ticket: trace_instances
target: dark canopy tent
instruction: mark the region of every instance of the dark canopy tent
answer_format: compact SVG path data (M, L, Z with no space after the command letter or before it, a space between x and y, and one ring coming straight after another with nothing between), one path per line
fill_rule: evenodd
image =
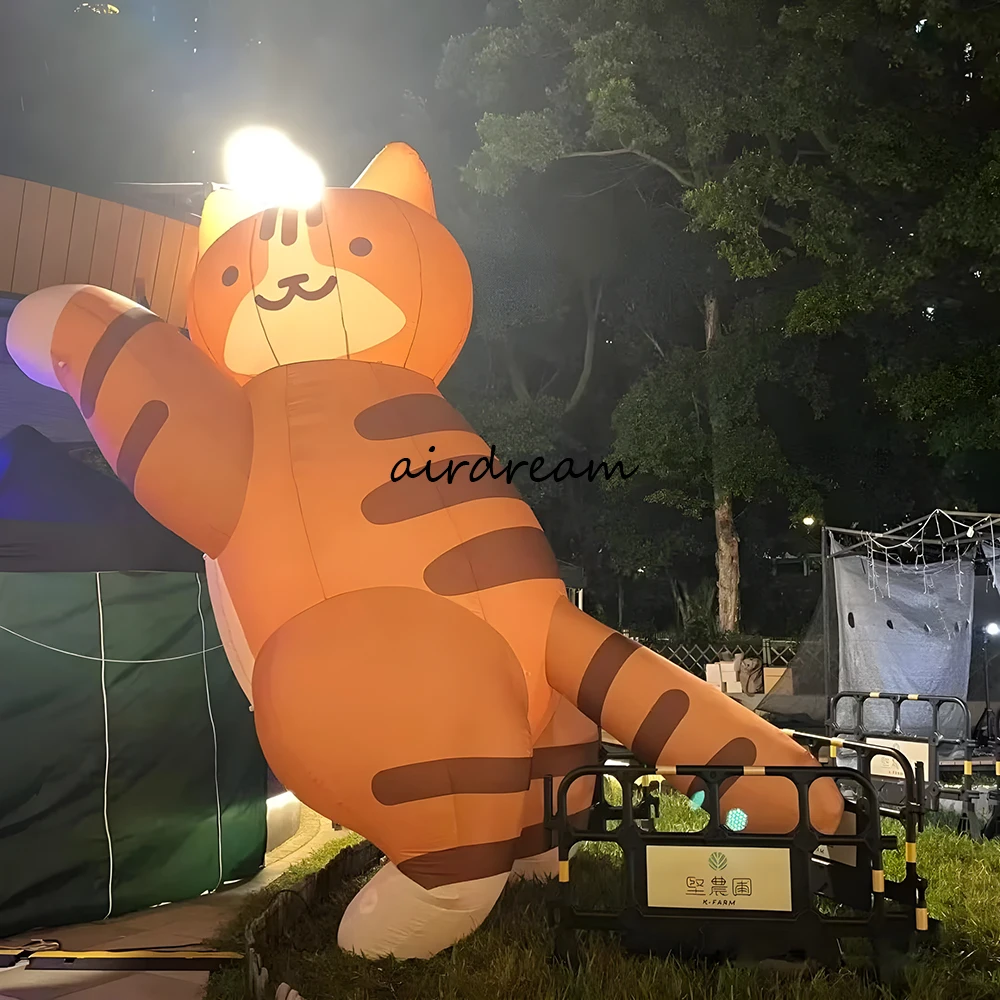
M0 440L0 761L0 934L93 919L192 896L255 873L262 863L266 838L266 767L255 736L252 714L229 666L212 615L201 555L152 519L116 479L76 459L30 427L19 427Z
M134 499L119 481L71 457L66 449L51 442L32 427L20 426L0 440L0 572L63 572L132 571L199 572L204 569L202 555L155 521Z

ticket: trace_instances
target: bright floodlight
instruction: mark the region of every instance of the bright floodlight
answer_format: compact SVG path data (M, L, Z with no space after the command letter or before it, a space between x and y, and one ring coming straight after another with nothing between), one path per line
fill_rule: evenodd
M249 127L236 132L228 141L225 150L224 160L227 183L240 194L259 204L261 209L276 206L305 209L321 201L325 185L323 174L318 164L280 131L264 127Z
M815 519L812 515L808 515L802 518L803 525L810 527L815 524Z
M729 811L724 825L734 832L740 832L744 830L748 823L748 816L742 809L736 808Z
M990 622L986 627L986 632L991 636L995 636L1000 634L1000 624L994 622Z

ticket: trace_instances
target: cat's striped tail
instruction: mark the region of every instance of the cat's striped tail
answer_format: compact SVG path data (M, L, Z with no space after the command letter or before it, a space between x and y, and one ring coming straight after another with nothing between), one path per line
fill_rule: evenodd
M792 831L798 822L797 791L788 779L752 774L760 766L819 765L812 755L788 736L706 682L581 612L567 600L560 600L553 611L546 649L546 670L550 684L584 714L649 765L733 765L748 768L747 775L722 784L721 812L724 819L731 809L742 809L748 818L746 832L781 833ZM809 802L811 824L822 833L836 833L845 804L832 779L823 779L812 783ZM669 778L683 792L695 791L692 778Z

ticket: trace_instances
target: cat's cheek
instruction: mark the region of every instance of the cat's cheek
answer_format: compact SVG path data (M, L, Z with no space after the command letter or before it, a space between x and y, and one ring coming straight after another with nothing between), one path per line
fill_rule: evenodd
M240 301L229 322L225 338L224 359L226 367L237 374L251 377L276 366L278 362L269 344L267 335L261 321L260 314L252 295L248 294Z

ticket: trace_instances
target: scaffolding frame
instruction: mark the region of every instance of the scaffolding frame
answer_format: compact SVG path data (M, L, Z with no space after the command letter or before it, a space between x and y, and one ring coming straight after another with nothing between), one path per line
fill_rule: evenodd
M834 690L833 638L830 612L833 560L851 555L856 555L873 541L886 550L913 548L915 541L922 547L935 547L943 553L946 548L953 546L957 549L978 546L985 542L1000 547L1000 513L989 513L936 509L929 514L906 522L894 528L880 532L825 526L821 530L821 596L823 611L823 651L824 691L826 703L826 730L830 733L835 722L831 715ZM855 540L837 552L832 551L831 543L837 536ZM941 531L941 518L947 519L953 527L957 525L964 529L952 534L944 535ZM938 529L936 536L927 536L925 530L931 523ZM918 526L922 527L920 531L911 530Z

